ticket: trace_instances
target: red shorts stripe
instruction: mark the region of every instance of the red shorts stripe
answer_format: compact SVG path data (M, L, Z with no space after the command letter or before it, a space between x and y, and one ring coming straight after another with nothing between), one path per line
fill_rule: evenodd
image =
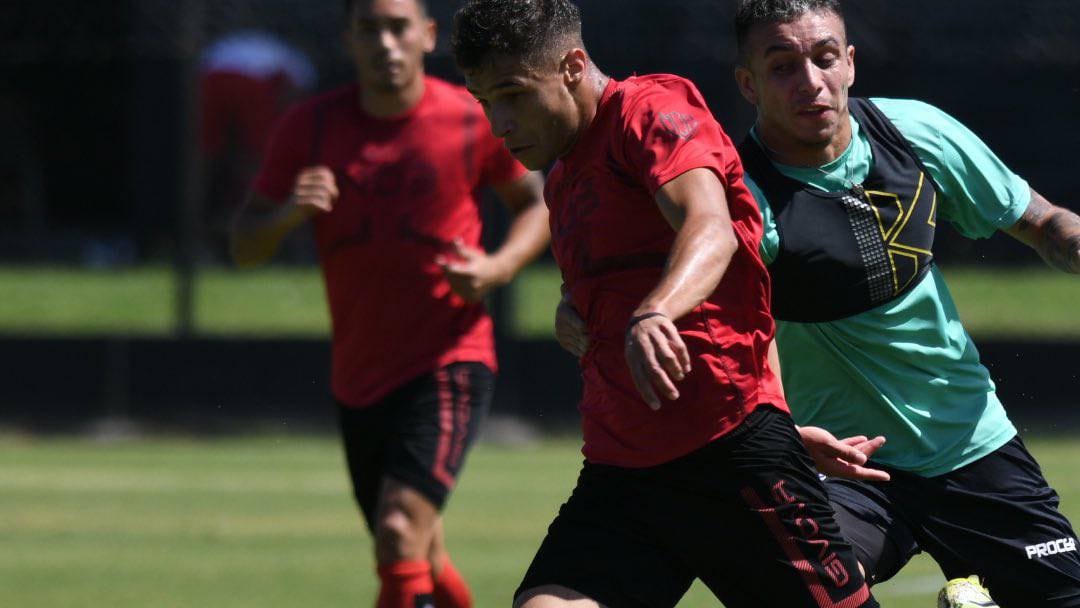
M466 439L468 435L468 426L471 414L471 400L469 370L460 368L454 375L459 397L458 407L456 413L457 425L454 446L449 462L451 466L458 468L464 453Z
M439 410L439 427L440 431L436 453L432 469L432 475L449 489L453 488L455 484L455 479L447 470L447 459L450 453L454 429L453 419L454 415L454 403L448 374L445 369L441 369L436 372L436 378L438 386Z
M808 558L802 554L793 537L785 528L775 507L767 506L752 488L746 487L741 492L743 499L759 513L769 530L783 550L789 561L801 575L819 608L856 608L863 605L870 597L869 589L864 582L857 591L836 603L832 600L817 570ZM782 482L778 484L780 492L783 492ZM818 525L810 520L815 530Z

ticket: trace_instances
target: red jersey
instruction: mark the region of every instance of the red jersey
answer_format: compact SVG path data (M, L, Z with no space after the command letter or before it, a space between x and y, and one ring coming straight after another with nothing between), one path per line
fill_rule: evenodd
M412 378L454 362L477 361L496 369L492 323L482 304L469 304L453 293L435 258L451 252L454 239L479 248L482 227L479 200L480 187L513 181L527 172L493 135L479 105L463 88L426 76L424 97L413 109L397 117L382 120L363 113L355 84L324 94L289 111L271 141L263 167L254 184L255 191L269 199L287 201L299 170L323 164L333 170L340 194L331 212L314 218L314 230L331 314L333 341L332 391L339 401L354 408L369 405Z
M584 393L579 408L583 416L584 454L590 462L632 467L653 466L687 454L735 428L759 405L770 404L787 411L780 387L766 360L775 327L769 311L770 286L767 271L757 252L763 227L757 206L743 181L741 163L736 151L692 83L672 75L649 75L607 84L594 119L569 154L556 163L547 181L545 196L551 212L552 247L574 306L586 322L591 347L582 358ZM667 182L695 168L710 168L724 184L738 249L716 291L689 314L675 322L691 356L693 371L677 385L681 398L654 411L639 397L624 356L624 331L634 310L659 282L676 235L655 203L654 195Z

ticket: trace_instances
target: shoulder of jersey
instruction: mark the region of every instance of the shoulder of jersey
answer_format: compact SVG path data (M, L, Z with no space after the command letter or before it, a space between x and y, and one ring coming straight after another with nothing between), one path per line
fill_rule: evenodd
M440 78L429 75L425 77L427 85L432 88L434 94L439 101L438 107L445 109L453 108L459 110L481 112L480 106L464 86L446 81Z
M624 96L631 98L639 98L673 94L679 97L699 97L700 93L692 81L680 76L669 74L651 74L649 75L631 77L624 82Z
M309 113L318 107L328 108L338 104L346 104L353 103L356 98L356 84L347 84L315 95L301 101L290 107L287 112L288 115L295 115Z

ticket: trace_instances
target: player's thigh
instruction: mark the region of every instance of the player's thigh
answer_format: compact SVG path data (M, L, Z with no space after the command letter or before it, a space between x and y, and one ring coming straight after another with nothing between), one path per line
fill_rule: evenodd
M729 608L745 608L765 606L816 607L823 605L877 606L863 578L850 543L841 535L823 485L789 417L771 408L763 408L751 415L740 429L695 454L699 466L711 462L712 477L707 477L693 509L675 521L684 522L684 528L674 530L670 536L685 538L686 554L692 556L694 572Z
M368 407L356 408L337 403L338 423L347 468L356 502L360 509L369 530L374 532L379 493L382 482L386 451L387 439L394 431L390 414L394 405L391 401L385 400Z
M935 478L923 478L911 475L894 475L888 490L896 502L903 502L905 510L915 512L920 524L917 530L921 547L935 558L948 578L978 574L983 577L993 597L1004 608L1080 607L1080 563L1075 530L1058 508L1059 496L1047 483L1038 465L1017 437L992 453L956 471Z
M835 478L824 480L836 521L843 536L851 543L857 559L864 570L864 576L871 585L889 580L920 551L913 532L883 492L874 485L867 482Z
M439 510L443 507L461 472L467 455L479 434L481 424L489 410L493 391L494 375L486 366L478 363L458 363L442 368L411 383L403 394L393 420L393 432L388 443L384 474L420 492Z
M560 509L514 596L520 604L532 596L543 603L559 599L596 602L601 605L616 607L670 608L675 606L689 587L694 577L680 556L670 552L663 538L662 518L668 515L648 508L664 488L645 483L630 470L586 464L571 497ZM552 588L578 594L560 598L551 596Z

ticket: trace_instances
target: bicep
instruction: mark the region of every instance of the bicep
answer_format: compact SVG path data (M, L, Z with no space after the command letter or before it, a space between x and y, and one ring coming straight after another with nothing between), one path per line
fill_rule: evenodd
M697 168L688 171L669 181L659 188L655 196L656 202L662 214L674 230L679 231L688 219L695 217L708 217L730 230L731 222L726 193L723 184L712 169L704 168Z

